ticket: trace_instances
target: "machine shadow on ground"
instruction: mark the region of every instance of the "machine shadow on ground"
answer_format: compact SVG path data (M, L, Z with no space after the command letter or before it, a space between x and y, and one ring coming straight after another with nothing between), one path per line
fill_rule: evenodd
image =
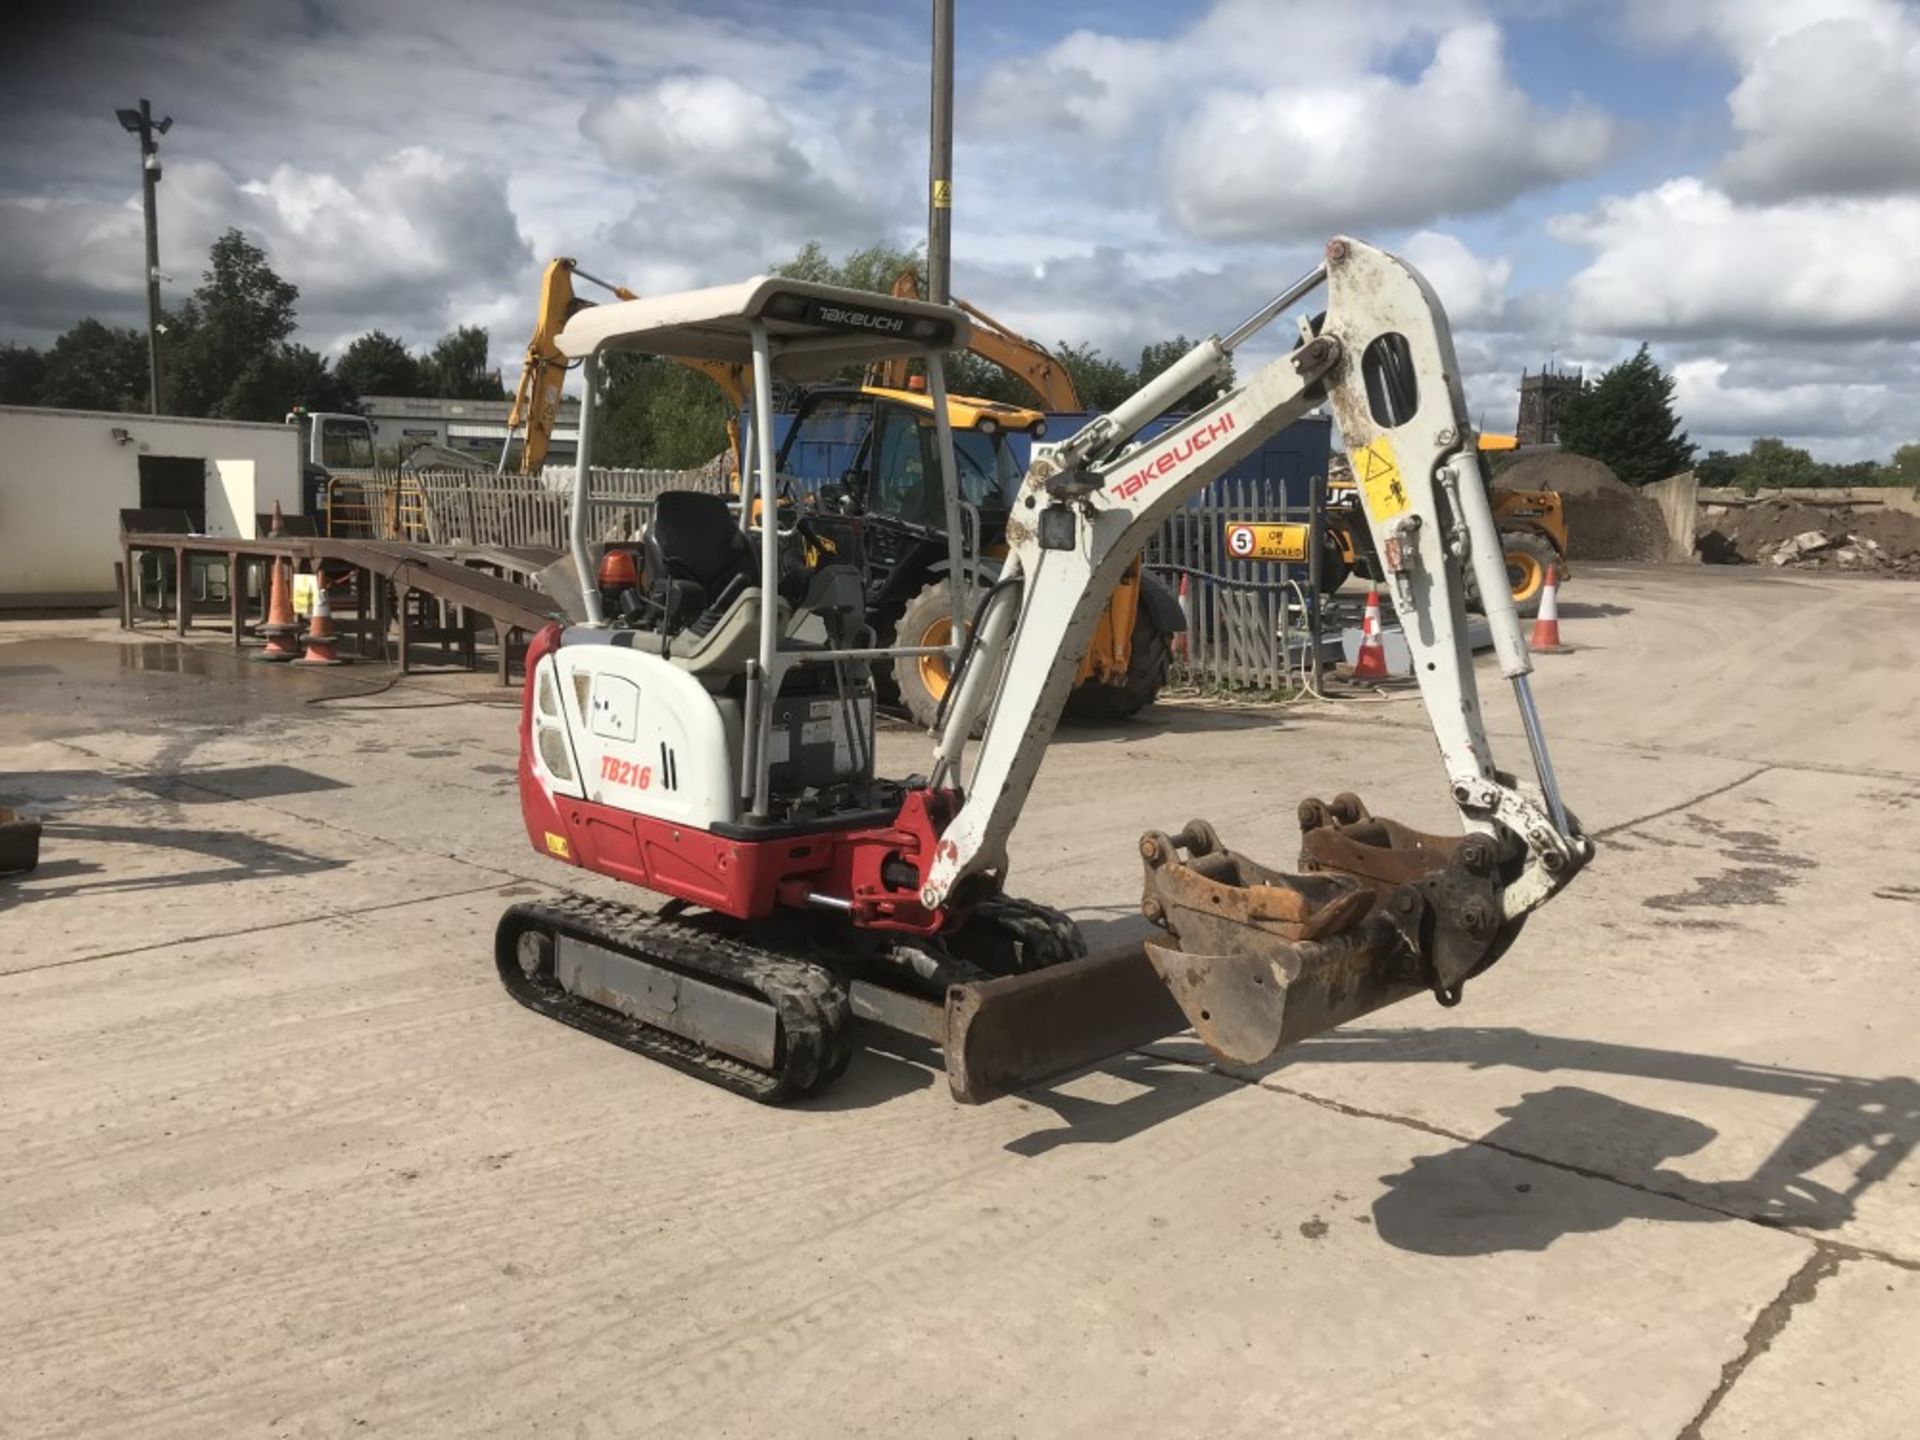
M1485 1134L1384 1177L1373 1207L1374 1226L1385 1242L1421 1253L1459 1257L1544 1248L1563 1235L1609 1229L1631 1219L1751 1222L1779 1228L1831 1231L1853 1220L1861 1196L1893 1175L1920 1144L1920 1082L1905 1076L1857 1077L1749 1063L1725 1057L1535 1034L1518 1028L1471 1027L1430 1031L1341 1031L1306 1044L1254 1069L1214 1067L1200 1043L1187 1034L1096 1068L1135 1087L1120 1101L1088 1100L1057 1087L1037 1087L1016 1098L1061 1120L1009 1142L1010 1152L1032 1158L1069 1144L1113 1144L1282 1071L1304 1084L1320 1064L1362 1063L1508 1066L1546 1076L1616 1075L1772 1096L1805 1103L1805 1112L1750 1175L1732 1180L1698 1180L1670 1166L1672 1161L1704 1151L1720 1133L1696 1118L1631 1103L1576 1084L1555 1084L1499 1109L1504 1120ZM1612 1184L1582 1191L1576 1206L1562 1185L1535 1184L1538 1175L1518 1160ZM1453 1138L1430 1124L1318 1100L1341 1112L1398 1123L1441 1138ZM1840 1189L1813 1174L1850 1159L1856 1161L1850 1180Z
M1155 703L1123 720L1097 723L1062 723L1048 742L1055 747L1141 739L1158 736L1284 729L1288 723L1285 710L1279 706L1233 708L1202 703L1191 697L1181 697L1169 702Z
M1776 1097L1806 1106L1800 1118L1750 1174L1731 1180L1697 1180L1666 1163L1704 1150L1719 1133L1697 1119L1630 1103L1577 1085L1557 1084L1500 1109L1502 1124L1455 1150L1415 1160L1406 1172L1382 1178L1389 1189L1375 1203L1376 1226L1385 1240L1431 1253L1470 1254L1543 1247L1559 1234L1609 1227L1631 1218L1738 1220L1782 1228L1832 1231L1855 1218L1859 1197L1894 1174L1920 1143L1920 1082L1908 1076L1859 1077L1746 1062L1726 1057L1545 1035L1508 1027L1466 1027L1431 1031L1341 1031L1309 1043L1268 1069L1307 1076L1313 1067L1331 1063L1432 1063L1511 1068L1546 1075L1612 1075ZM1517 1190L1503 1206L1488 1203L1487 1166L1494 1153L1535 1160L1618 1183L1607 1192L1609 1205L1575 1217L1542 1212ZM1814 1175L1853 1158L1857 1163L1841 1189Z
M120 826L49 821L44 824L41 863L28 874L0 883L0 909L82 895L116 894L313 875L343 868L346 862L314 856L274 842L230 830L205 830L138 825ZM108 862L62 855L62 849L83 847L91 854L102 844L178 851L211 862L200 869L145 875L113 875Z
M1559 618L1564 620L1608 618L1631 614L1634 607L1608 602L1591 602L1575 600L1559 600L1557 604Z

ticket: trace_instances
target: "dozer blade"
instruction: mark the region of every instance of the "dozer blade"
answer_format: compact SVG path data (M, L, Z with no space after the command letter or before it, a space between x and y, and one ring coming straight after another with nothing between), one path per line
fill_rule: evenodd
M951 987L947 995L943 1048L952 1095L961 1103L980 1103L1057 1078L1186 1028L1187 1021L1138 945L1068 961L1026 974Z
M1196 820L1175 836L1150 831L1140 842L1146 872L1143 914L1168 932L1168 939L1144 946L1148 960L1193 1029L1217 1055L1239 1064L1256 1064L1275 1052L1427 989L1446 1005L1457 1003L1465 980L1492 963L1516 935L1520 922L1500 923L1496 843L1486 836L1440 837L1372 817L1355 797L1342 794L1330 806L1311 800L1301 806L1303 874L1279 873L1223 846L1210 824Z

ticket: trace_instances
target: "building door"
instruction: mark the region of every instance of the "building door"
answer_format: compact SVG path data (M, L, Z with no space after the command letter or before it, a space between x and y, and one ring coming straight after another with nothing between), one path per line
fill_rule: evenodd
M139 471L139 506L144 509L164 509L188 512L194 532L204 532L206 525L206 461L199 457L139 455L138 459Z

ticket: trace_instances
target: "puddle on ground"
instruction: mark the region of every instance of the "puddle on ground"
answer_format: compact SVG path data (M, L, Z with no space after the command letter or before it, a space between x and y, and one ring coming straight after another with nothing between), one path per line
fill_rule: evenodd
M117 646L120 668L124 670L187 674L208 677L220 672L213 660L214 652L206 648L174 641L128 643ZM234 657L225 657L230 667Z
M367 679L347 685L333 672L291 672L287 666L256 663L250 650L235 652L228 643L196 643L165 637L100 640L69 636L0 641L0 704L10 739L21 741L60 739L99 728L148 730L194 724L220 728L270 715L285 717L314 714L306 705L315 697L363 688Z

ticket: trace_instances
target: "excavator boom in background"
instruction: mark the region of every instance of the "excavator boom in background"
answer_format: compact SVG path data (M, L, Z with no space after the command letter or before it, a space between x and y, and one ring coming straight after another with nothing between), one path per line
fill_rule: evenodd
M528 838L543 854L671 897L663 914L588 898L517 903L500 920L494 955L504 985L529 1008L740 1093L771 1102L818 1090L847 1065L855 1018L921 1036L941 1046L955 1097L976 1102L1043 1080L1189 1024L1218 1055L1243 1063L1425 990L1448 1006L1513 944L1527 918L1583 870L1594 850L1559 791L1539 715L1445 316L1427 283L1403 261L1358 241L1334 239L1321 266L1222 338L1211 337L1111 412L1036 454L1014 495L1003 564L965 616L956 591L944 655L955 677L925 773L888 780L875 767L872 666L934 647L874 644L861 574L810 543L804 514L783 524L773 431L773 385L905 356L924 365L933 438L902 430L941 476L951 568L964 568L960 486L941 357L967 344L969 317L958 308L778 278L596 308L569 321L555 343L585 380L571 545L587 623L543 630L529 646L518 784ZM1354 465L1364 514L1407 640L1461 834L1424 833L1374 815L1352 793L1301 803L1299 870L1272 869L1226 846L1204 820L1142 835L1143 911L1160 938L1093 956L1068 915L1009 893L1009 842L1108 594L1171 512L1287 422L1330 403ZM609 352L688 353L751 366L752 422L739 503L697 491L663 493L638 554L592 544L585 517L599 360ZM1484 724L1464 616L1467 574L1478 578L1501 672L1518 706L1534 779L1500 769ZM1295 348L1148 441L1139 435L1195 387L1226 380L1236 348L1322 286L1326 307Z

